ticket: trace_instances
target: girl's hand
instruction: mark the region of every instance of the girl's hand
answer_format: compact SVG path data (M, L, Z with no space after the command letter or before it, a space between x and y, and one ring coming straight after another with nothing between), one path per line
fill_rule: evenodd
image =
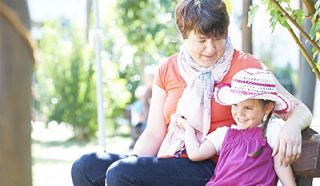
M294 125L289 125L291 124L286 123L281 130L279 134L278 140L273 149L272 157L278 154L279 152L279 157L280 165L284 165L286 167L291 164L299 158L301 154L302 138L301 133L301 129Z
M188 123L187 119L183 116L179 116L177 119L177 121L178 127L186 131L187 132L186 134L189 132L193 132L194 134L194 130L192 126Z
M178 115L177 121L178 127L184 130L185 130L188 124L186 118L184 116L180 115L179 117Z

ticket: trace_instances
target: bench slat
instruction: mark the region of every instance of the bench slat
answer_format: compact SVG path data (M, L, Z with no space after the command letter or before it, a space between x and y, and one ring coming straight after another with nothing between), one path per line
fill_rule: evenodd
M320 158L319 160L320 152L320 135L316 132L310 128L308 128L303 131L302 132L302 150L301 155L299 160L292 165L295 175L301 177L320 177L320 164L319 166Z
M302 131L302 150L301 155L298 161L293 164L292 165L293 171L295 175L296 179L297 186L312 186L312 182L314 177L320 177L320 144L320 135L315 131L310 128L308 128Z

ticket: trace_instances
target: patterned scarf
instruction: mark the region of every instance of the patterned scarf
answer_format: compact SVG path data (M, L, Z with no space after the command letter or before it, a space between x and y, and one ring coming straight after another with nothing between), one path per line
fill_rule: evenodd
M177 105L176 113L171 116L171 121L169 125L168 131L161 145L157 156L159 157L175 155L184 145L184 130L178 127L177 122L177 118L181 115L183 115L191 126L196 129L196 133L198 140L203 141L208 133L210 128L211 120L211 100L213 96L214 86L222 80L229 70L230 68L234 50L229 37L226 40L226 45L225 50L221 58L211 67L202 67L193 60L184 47L181 48L177 61L180 73L187 85Z

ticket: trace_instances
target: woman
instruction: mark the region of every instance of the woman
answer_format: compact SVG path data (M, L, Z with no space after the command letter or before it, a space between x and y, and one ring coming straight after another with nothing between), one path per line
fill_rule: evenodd
M174 128L177 115L188 114L188 119L198 126L192 126L199 131L199 137L203 139L218 127L231 125L234 121L231 114L231 107L219 105L212 96L214 88L222 83L229 83L234 74L244 68L263 68L263 64L258 59L234 49L228 36L229 19L225 4L222 0L183 0L176 6L176 23L182 37L183 44L179 53L168 58L160 67L156 75L147 126L134 147L132 155L128 157L114 154L98 155L94 153L83 156L73 164L72 173L74 186L105 185L105 179L108 186L141 185L175 185L193 186L198 185L205 185L211 178L214 168L214 160L209 159L204 161L194 163L187 158L179 133L171 132L167 133L169 127ZM275 145L273 154L279 153L281 164L287 166L298 158L301 152L301 130L308 126L311 122L312 115L305 105L291 95L278 83L277 89L289 102L287 112L277 113L286 122L280 133L278 141ZM182 94L186 95L189 99L179 100Z

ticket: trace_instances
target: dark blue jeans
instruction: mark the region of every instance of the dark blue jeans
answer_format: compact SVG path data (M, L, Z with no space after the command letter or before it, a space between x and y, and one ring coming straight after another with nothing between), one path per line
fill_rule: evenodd
M160 159L152 157L127 157L123 155L111 154L107 154L99 155L92 153L83 156L73 164L71 173L74 186L104 186L106 182L108 186L135 186L139 185L150 186L201 186L206 184L213 175L215 163L211 160L209 160L198 162L193 162L189 159L177 158L172 158Z

